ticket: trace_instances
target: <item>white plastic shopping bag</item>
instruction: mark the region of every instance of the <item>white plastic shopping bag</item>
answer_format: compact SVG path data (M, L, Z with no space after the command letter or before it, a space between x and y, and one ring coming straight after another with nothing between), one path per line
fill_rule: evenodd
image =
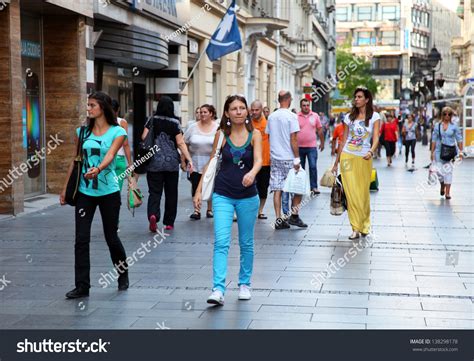
M436 164L437 163L433 161L430 166L429 168L428 175L428 185L433 185L437 184L439 177L439 170Z
M289 172L286 179L284 184L283 191L285 192L304 195L309 196L310 194L310 184L308 175L302 167L297 173L293 167Z

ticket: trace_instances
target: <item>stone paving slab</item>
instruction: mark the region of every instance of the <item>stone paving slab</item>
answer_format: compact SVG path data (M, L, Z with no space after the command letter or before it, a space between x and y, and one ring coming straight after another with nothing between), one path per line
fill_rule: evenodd
M428 188L422 193L415 190L427 180L427 171L420 167L428 162L428 149L417 144L418 170L407 173L402 159L396 158L392 168L385 167L385 160L375 160L381 190L371 193L372 218L374 235L371 247L362 250L344 266L324 278L321 284L314 283L316 275L326 271L357 244L346 239L351 229L346 213L339 217L329 215L329 189L321 189L322 193L301 209L301 217L309 224L308 228L276 231L271 228L273 214L270 198L265 210L270 219L257 221L255 235L255 255L252 300L243 302L237 299L239 260L237 226L233 225L233 238L229 255L226 300L224 308L211 307L205 302L212 288L212 254L213 240L212 219L188 220L192 205L188 182L182 177L179 187L179 209L175 227L158 247L136 262L130 270L131 289L119 293L114 284L104 289L98 284L99 277L113 269L98 216L93 223L91 245L91 278L93 286L88 300L64 300L64 294L73 287L74 213L71 207L52 207L20 217L11 217L0 222L0 276L10 281L0 292L0 329L42 328L61 329L297 329L391 329L473 328L474 302L474 217L472 183L474 160L467 160L455 170L452 199L447 201L439 197L438 187ZM146 203L137 210L134 219L124 206L121 211L120 235L129 256L153 236L147 230ZM324 151L318 158L319 171L329 167L330 157ZM143 176L138 183L146 195L146 183Z

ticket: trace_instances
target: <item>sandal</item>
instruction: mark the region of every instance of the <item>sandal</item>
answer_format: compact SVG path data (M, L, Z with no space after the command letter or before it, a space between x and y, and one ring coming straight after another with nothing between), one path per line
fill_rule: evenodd
M195 220L199 220L201 219L201 215L200 212L195 211L193 214L191 214L190 218Z
M359 232L354 232L351 234L352 235L347 238L350 240L355 240L360 238L360 236Z
M206 212L206 217L209 218L213 218L213 212L209 210Z
M262 213L258 215L258 219L268 219L268 217L264 214Z
M447 200L451 199L451 196L450 195L446 195L445 197Z

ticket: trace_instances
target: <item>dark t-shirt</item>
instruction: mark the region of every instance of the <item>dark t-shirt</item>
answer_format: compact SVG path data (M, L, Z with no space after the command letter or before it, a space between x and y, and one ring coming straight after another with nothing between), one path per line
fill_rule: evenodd
M178 120L174 118L171 118L162 116L158 116L154 116L149 118L144 126L148 129L150 129L151 121L153 121L153 126L154 130L155 138L163 132L170 136L175 145L175 148L177 148L177 145L175 137L182 132L181 126Z
M155 142L154 142L158 147L158 151L156 151L147 169L147 170L152 172L165 171L179 171L180 157L177 148L176 135L182 133L181 127L177 119L161 116L154 116L149 119L145 125L145 127L149 130L153 121L153 130Z

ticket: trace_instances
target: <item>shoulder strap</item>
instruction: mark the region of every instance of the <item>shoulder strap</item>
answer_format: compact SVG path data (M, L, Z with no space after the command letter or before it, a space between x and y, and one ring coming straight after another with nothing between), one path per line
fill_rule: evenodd
M221 131L219 131L219 138L216 150L216 155L217 157L220 153L222 146L224 138L224 133Z
M85 130L85 126L81 126L78 142L77 147L76 154L76 158L80 158L81 162L82 160L82 155L84 136Z

